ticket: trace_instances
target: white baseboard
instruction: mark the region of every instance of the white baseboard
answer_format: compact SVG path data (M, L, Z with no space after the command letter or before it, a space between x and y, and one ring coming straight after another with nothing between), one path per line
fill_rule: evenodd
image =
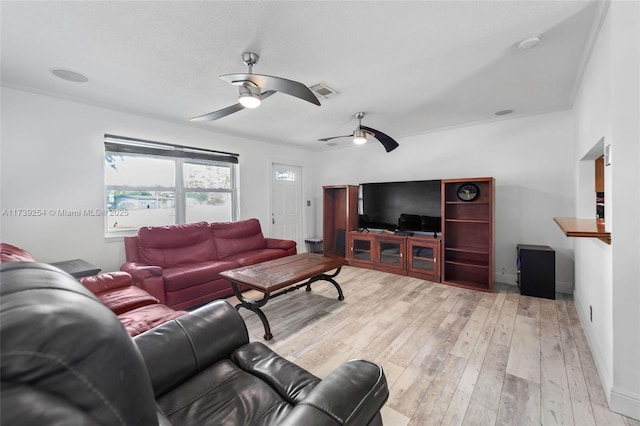
M640 395L630 393L614 387L611 391L609 404L611 410L625 416L640 420Z
M580 308L582 307L579 298L574 292L574 303L582 328L587 339L592 356L594 360L604 393L609 404L610 404L611 389L613 388L613 377L606 364L600 348L595 339L590 331L589 322L589 314Z
M588 315L585 311L581 310L581 304L578 297L574 293L574 299L577 312L591 351L597 370L610 410L628 417L640 420L640 395L631 393L617 388L613 386L613 377L611 372L609 372L605 364L600 350L593 337L589 331L589 327L584 327L587 323Z
M574 289L573 284L572 282L556 281L556 292L558 292L568 294L573 294Z
M494 282L507 284L512 285L516 285L516 275L510 274L499 273L495 273L494 276Z

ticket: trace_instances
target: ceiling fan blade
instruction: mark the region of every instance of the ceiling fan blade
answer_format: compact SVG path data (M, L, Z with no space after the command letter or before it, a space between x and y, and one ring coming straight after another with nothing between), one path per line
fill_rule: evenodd
M245 109L245 107L238 103L231 106L212 112L196 117L190 118L190 121L213 121L239 111Z
M239 73L222 75L219 77L228 83L237 85L249 81L261 88L281 92L298 98L320 106L320 102L310 89L302 83L278 77L249 73Z
M325 142L330 140L338 138L353 137L353 133L349 135L338 136L325 138L319 139L317 140Z
M394 139L384 133L372 128L361 125L360 128L382 143L382 144L388 153L398 147L399 145Z
M231 114L245 109L246 108L239 103L238 103L231 106L212 112L199 116L191 118L190 121L212 121L227 116ZM267 91L261 94L261 100L264 100L275 93L275 91Z

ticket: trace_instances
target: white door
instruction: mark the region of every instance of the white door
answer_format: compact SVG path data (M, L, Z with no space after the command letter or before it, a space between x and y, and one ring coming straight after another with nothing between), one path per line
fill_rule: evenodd
M298 252L304 252L304 242L302 236L302 189L301 180L302 168L298 166L294 166L272 163L272 200L271 237L276 238L294 240L297 244Z

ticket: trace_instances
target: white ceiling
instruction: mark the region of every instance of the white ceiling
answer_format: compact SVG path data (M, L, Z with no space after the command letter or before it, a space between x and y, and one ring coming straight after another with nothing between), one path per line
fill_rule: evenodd
M602 2L594 1L246 1L122 1L46 1L32 2L1 1L1 84L246 137L301 145L313 149L328 148L319 138L352 133L357 122L353 116L358 110L368 113L362 122L397 139L434 130L499 119L494 112L507 109L516 110L512 117L570 108L602 11ZM187 119L237 103L237 88L219 79L218 75L248 71L240 57L243 51L255 51L261 57L253 72L296 80L310 86L321 82L340 92L338 96L321 100L320 107L279 92L255 110L244 110L213 122L193 123ZM50 74L52 68L67 68L87 75L88 83L70 83ZM542 42L533 49L519 50L515 47L522 38L535 33L542 34Z

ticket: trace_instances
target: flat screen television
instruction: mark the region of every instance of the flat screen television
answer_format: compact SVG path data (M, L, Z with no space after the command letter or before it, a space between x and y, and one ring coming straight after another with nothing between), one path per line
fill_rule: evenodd
M441 232L441 180L423 180L419 181L385 182L360 184L359 227L369 229L381 229L397 231L407 231L431 233Z

